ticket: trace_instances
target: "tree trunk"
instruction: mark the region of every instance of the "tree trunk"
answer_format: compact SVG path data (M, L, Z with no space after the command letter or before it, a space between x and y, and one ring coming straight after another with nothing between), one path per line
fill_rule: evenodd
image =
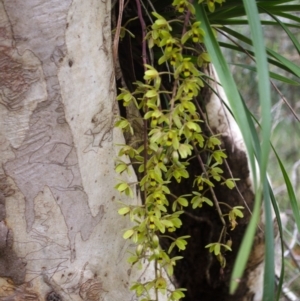
M117 176L114 171L114 159L117 155L117 144L124 143L122 134L112 127L117 113L114 70L111 52L111 40L110 1L54 0L1 0L0 5L0 151L0 300L6 301L29 300L39 301L82 300L87 301L110 300L135 300L134 294L129 290L130 283L142 276L147 278L152 276L152 268L140 271L132 270L126 259L129 245L122 237L122 230L129 227L128 221L117 214L118 201L133 202L120 196L114 188ZM260 241L255 244L252 255L252 267L250 262L238 294L234 297L227 296L229 278L235 254L227 259L230 264L225 275L221 275L219 264L209 256L206 249L197 246L198 232L204 231L204 240L221 232L210 228L211 221L195 222L187 216L186 227L197 236L191 243L182 266L193 266L187 271L175 275L179 284L187 284L192 297L209 289L213 289L213 301L220 292L227 294L219 300L260 300L261 295L256 286L261 284L263 248ZM246 155L241 136L235 126L234 120L226 113L219 100L210 99L207 104L207 115L212 129L222 135L224 146L228 151L235 177L242 178L238 185L250 206L253 200ZM233 205L243 205L244 199L239 195L231 195ZM250 215L242 223L241 233L237 233L238 246ZM133 171L125 180L134 183L136 179ZM201 277L197 277L200 265L204 265ZM215 209L211 209L211 214L216 216ZM240 172L240 163L244 171ZM204 264L200 261L208 259Z
M0 48L0 90L0 142L1 153L0 186L0 300L84 300L88 301L107 300L132 300L133 294L129 289L129 283L139 275L131 270L130 265L126 263L128 245L122 237L122 230L129 226L124 219L117 214L119 195L115 188L114 158L117 154L116 143L122 143L122 135L113 128L116 111L114 74L111 50L110 1L54 0L0 0Z

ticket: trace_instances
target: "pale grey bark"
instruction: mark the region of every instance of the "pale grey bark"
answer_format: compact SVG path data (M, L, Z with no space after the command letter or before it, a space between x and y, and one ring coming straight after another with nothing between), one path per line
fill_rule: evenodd
M112 129L116 112L114 74L111 52L110 19L110 1L54 0L5 0L0 2L0 187L0 300L133 300L133 293L129 291L129 285L140 273L132 272L130 265L126 263L128 244L122 237L122 230L130 227L125 219L117 215L118 200L129 201L121 197L114 188L117 176L114 172L114 159L117 153L116 144L123 142L122 134ZM127 181L136 181L133 175Z

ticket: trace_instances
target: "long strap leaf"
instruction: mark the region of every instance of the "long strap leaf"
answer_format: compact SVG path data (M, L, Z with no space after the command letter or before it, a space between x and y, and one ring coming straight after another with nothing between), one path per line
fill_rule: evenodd
M271 108L268 68L261 27L257 8L255 2L245 0L244 4L248 17L253 37L253 43L258 67L259 83L259 93L263 119L262 124L263 128L262 135L263 139L262 148L255 149L253 140L258 138L251 135L257 135L249 130L249 119L227 64L220 50L220 48L213 34L203 6L196 6L196 15L198 20L202 22L201 27L206 33L204 40L206 46L224 89L232 109L234 115L243 135L248 152L250 163L252 167L256 197L253 214L241 245L232 274L232 280L230 286L230 292L233 293L236 289L238 285L238 280L242 277L251 249L260 212L261 188L262 188L266 199L265 203L266 219L267 248L266 252L267 256L265 269L270 277L265 277L264 285L265 289L264 296L264 300L274 300L274 254L274 249L271 250L273 235L273 228L271 209L266 173L269 151L269 141L271 126L270 114ZM260 174L263 185L259 187L257 181L255 165L255 152L260 166Z
M264 288L263 301L273 301L274 297L275 285L274 281L275 277L274 270L274 242L273 227L271 203L269 193L268 181L266 176L267 166L270 149L270 145L269 141L271 132L271 100L269 74L265 44L257 6L255 1L251 0L243 0L247 16L249 22L254 49L257 69L258 73L258 86L262 119L262 138L261 157L259 161L260 172L261 180L263 184L265 216L265 259Z
M229 102L233 113L240 128L248 151L250 164L252 169L255 188L257 187L257 178L254 153L254 147L252 143L252 136L248 122L248 117L239 93L228 66L225 60L211 28L202 4L201 5L196 6L196 17L201 23L200 27L204 30L206 34L204 40L205 45L220 79ZM238 286L239 280L242 276L246 266L252 246L257 224L259 219L260 211L260 196L257 192L255 205L254 205L252 217L248 226L239 251L233 271L230 286L230 292L234 293Z

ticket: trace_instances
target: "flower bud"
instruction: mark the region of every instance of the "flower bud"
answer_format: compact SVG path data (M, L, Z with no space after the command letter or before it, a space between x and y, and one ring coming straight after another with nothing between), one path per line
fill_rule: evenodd
M139 244L136 248L136 252L137 256L140 256L143 250L143 245Z
M159 243L159 239L157 235L153 235L152 239L153 245L153 247L156 247L154 248L158 247Z

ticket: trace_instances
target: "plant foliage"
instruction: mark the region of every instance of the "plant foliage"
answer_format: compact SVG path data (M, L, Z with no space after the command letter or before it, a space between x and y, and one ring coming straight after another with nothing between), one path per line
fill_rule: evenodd
M262 25L276 25L282 27L300 52L299 44L289 28L299 27L299 19L292 13L300 7L287 1L263 1L209 0L196 2L185 0L143 2L136 0L136 8L137 16L128 19L122 28L120 37L137 34L124 27L131 22L140 22L141 32L137 38L141 41L131 46L130 54L137 67L131 70L132 80L123 85L117 98L123 105L128 115L129 110L137 112L134 118L120 117L115 125L131 137L125 145L121 146L116 165L116 172L120 174L131 171L130 165L133 165L138 174L139 183L128 183L120 180L116 187L118 191L133 198L135 186L142 192L143 205L133 206L125 204L119 210L120 215L129 216L134 226L123 233L124 239L131 239L136 245L135 253L131 254L128 260L132 265L141 265L144 259L155 264L155 274L151 281L134 283L131 288L142 301L158 300L161 294L166 295L169 300L178 300L184 297L184 288L169 289L168 278L173 275L176 263L182 256L171 256L176 248L180 252L185 250L189 240L187 235L175 237L171 234L182 226L182 218L187 207L199 210L204 206L211 206L215 208L223 226L218 241L211 241L205 246L219 261L221 269L226 266L226 252L230 252L234 247L227 234L238 226L238 220L244 218L243 207L225 205L214 197L215 182L225 186L229 190L235 189L237 178L224 176L224 163L227 157L226 150L221 148L222 144L219 135L207 131L205 117L203 110L203 91L209 87L210 75L205 71L210 63L214 65L229 102L232 113L243 135L253 176L255 195L255 201L250 222L239 250L232 276L230 291L234 293L243 274L253 242L260 216L261 200L264 199L266 255L265 259L264 300L275 300L274 291L274 243L272 205L276 206L268 181L267 171L270 148L271 114L270 77L292 84L300 84L282 75L269 73L269 64L275 65L281 69L299 77L300 68L287 59L265 46ZM259 104L261 111L259 130L256 129L256 123L244 102L238 90L220 46L232 48L247 53L255 63L258 77ZM296 221L300 224L299 211L290 181L278 156L279 164L287 184ZM178 195L172 190L174 183L179 183L192 177L193 189L184 195ZM242 36L233 27L238 24L250 25L251 39ZM193 158L197 161L202 172L198 174L190 174L189 163ZM230 36L234 44L228 44L217 41L216 31ZM170 240L168 249L162 248L161 238ZM271 17L272 22L268 19L260 18L260 14ZM130 157L131 161L123 160L124 156ZM206 160L201 156L205 153ZM209 191L211 197L206 196Z

